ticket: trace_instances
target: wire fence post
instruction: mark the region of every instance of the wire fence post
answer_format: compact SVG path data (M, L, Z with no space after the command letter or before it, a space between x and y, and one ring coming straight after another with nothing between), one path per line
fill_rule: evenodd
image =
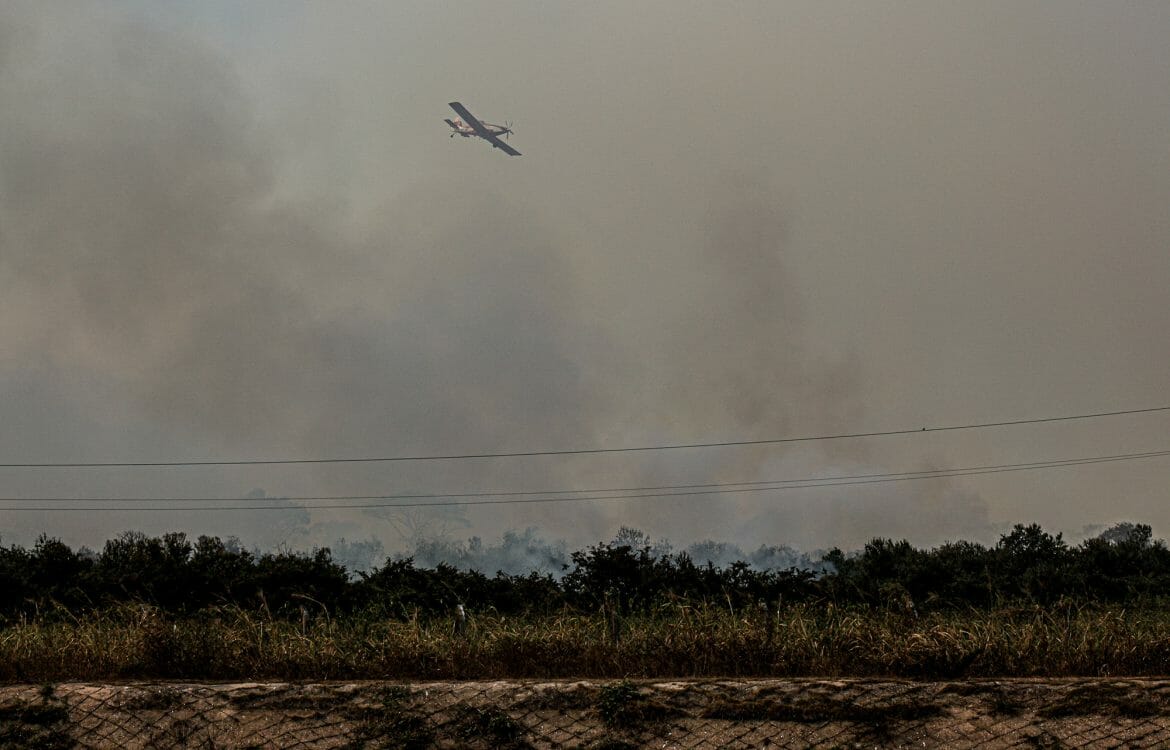
M465 606L461 603L456 603L456 612L454 622L454 634L456 638L462 639L466 637L467 631L467 616Z
M612 645L618 645L621 638L621 628L622 624L619 610L620 606L620 597L615 597L611 595L611 591L607 591L603 603L603 611L606 622L608 639ZM616 602L613 600L617 598Z

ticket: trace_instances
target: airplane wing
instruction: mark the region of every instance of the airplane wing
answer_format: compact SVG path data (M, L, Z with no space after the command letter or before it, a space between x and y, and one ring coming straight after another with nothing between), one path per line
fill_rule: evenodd
M492 134L484 125L459 102L452 102L448 104L463 120L468 125L480 136L490 139Z
M483 136L492 143L493 146L502 150L509 155L514 156L518 156L522 154L513 148L494 134L490 134Z

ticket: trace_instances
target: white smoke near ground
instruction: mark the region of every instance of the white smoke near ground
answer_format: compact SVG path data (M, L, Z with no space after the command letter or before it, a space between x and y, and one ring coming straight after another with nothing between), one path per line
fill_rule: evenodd
M612 539L574 550L563 540L549 541L537 528L505 532L497 543L486 543L482 538L474 536L462 542L443 537L433 537L416 540L412 548L394 556L397 560L411 559L416 566L432 568L444 564L463 570L475 570L490 576L499 573L514 575L542 574L559 578L575 567L573 553L587 553L598 546L629 547L636 555L645 549L654 558L684 555L699 566L727 567L737 563L746 563L752 569L777 571L793 569L819 571L824 569L819 550L801 551L787 545L765 545L746 551L735 543L706 539L677 548L669 539L655 537L636 529L621 527Z

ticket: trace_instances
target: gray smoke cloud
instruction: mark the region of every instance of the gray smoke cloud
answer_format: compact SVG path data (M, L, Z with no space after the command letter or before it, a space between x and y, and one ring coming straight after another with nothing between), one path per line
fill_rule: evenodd
M207 4L199 9L129 3L122 6L10 4L0 12L0 376L3 456L14 461L371 456L742 440L1122 408L1160 402L1170 355L1164 329L1169 156L1158 136L1170 122L1166 54L1153 29L1170 30L1168 15L1152 7L1105 18L1091 6L1053 3L1019 8L744 7L731 15L700 7L511 5L471 8ZM247 543L279 533L303 545L372 539L394 548L442 535L495 537L530 526L574 546L596 542L629 525L684 544L710 538L755 545L855 546L878 534L929 543L962 536L987 539L1008 522L1036 519L1062 529L1112 521L1111 512L1165 524L1156 469L1124 469L755 494L425 511L0 514L5 539L45 531L92 544L127 527L239 535ZM11 496L240 496L258 487L270 497L618 487L869 473L1158 449L1165 419L920 440L840 441L795 446L522 460L166 470L5 471ZM443 133L444 103L458 97L488 120L515 119L519 160Z

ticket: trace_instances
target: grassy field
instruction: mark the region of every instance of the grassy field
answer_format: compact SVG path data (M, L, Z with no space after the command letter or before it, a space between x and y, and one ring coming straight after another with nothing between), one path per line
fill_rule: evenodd
M515 618L483 614L472 617L461 634L452 619L381 620L361 616L331 617L323 611L292 623L232 607L211 610L193 619L168 619L154 608L127 606L103 613L73 617L61 611L42 619L10 623L0 630L0 680L11 683L145 679L480 679L533 677L634 678L671 677L893 677L926 678L1131 675L1163 675L1170 672L1170 611L1068 606L931 613L920 616L898 609L796 605L770 613L762 609L734 612L723 606L676 604L626 618L571 614Z

